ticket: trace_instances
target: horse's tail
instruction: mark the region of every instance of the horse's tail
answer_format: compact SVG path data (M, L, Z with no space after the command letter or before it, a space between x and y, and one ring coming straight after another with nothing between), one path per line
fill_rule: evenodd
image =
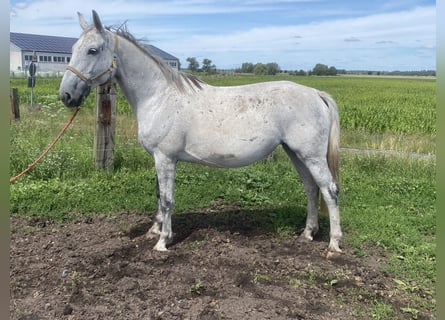
M330 109L331 123L329 135L328 145L327 152L327 159L328 167L330 171L335 183L339 186L339 172L340 152L340 129L338 108L335 102L332 97L328 94L324 92L319 92L320 96L325 103ZM327 212L327 207L325 202L321 196L320 203L320 210L323 212Z

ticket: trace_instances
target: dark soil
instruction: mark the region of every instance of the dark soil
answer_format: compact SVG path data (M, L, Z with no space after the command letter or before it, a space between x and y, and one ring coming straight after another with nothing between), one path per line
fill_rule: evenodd
M214 210L177 214L173 220L175 239L168 253L153 252L154 240L146 240L145 234L151 224L150 218L135 214L121 214L113 217L97 216L57 224L37 218L11 217L10 278L10 318L14 320L61 319L229 319L308 319L321 320L370 319L379 312L378 305L390 305L397 319L411 319L412 315L400 311L400 307L409 304L402 296L397 295L394 282L390 276L381 271L381 256L358 258L346 247L342 255L333 259L326 259L327 240L325 236L310 243L301 242L297 237L285 237L262 230L255 220L255 212ZM430 315L418 314L416 319L431 319Z

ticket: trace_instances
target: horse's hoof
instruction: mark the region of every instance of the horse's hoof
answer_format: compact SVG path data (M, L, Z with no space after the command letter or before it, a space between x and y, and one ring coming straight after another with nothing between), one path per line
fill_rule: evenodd
M339 240L335 238L331 238L328 248L328 251L335 253L342 253L342 251L339 246Z
M154 250L160 252L168 252L168 250L165 245L166 244L159 244L159 243L155 245L153 249Z
M339 252L337 250L336 252L330 251L327 252L326 257L329 260L334 260L340 257L341 257L342 253L341 249Z
M299 241L302 242L306 243L309 242L313 241L313 237L312 232L307 232L306 230L302 232L298 238Z
M314 234L315 235L318 231L318 227L310 228L312 227L306 227L300 235L299 239L303 242L309 242L313 241Z

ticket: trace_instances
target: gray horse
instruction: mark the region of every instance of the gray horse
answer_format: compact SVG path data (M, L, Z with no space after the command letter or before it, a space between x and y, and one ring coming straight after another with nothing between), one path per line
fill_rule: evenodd
M174 189L176 165L177 161L188 161L216 167L238 167L250 164L270 154L277 146L282 145L302 179L308 200L306 225L301 239L311 240L318 229L318 195L320 191L328 210L330 221L330 240L328 248L330 252L340 252L339 243L342 236L340 224L338 201L339 133L339 118L336 104L328 94L308 87L285 81L280 81L229 87L215 87L207 84L190 75L178 72L168 66L158 57L143 47L126 31L113 31L103 26L97 13L93 11L93 24L89 25L79 13L79 21L83 32L73 47L71 60L60 86L60 98L67 107L79 107L91 89L115 78L137 116L139 142L154 158L157 176L158 209L154 223L146 237L160 237L153 249L164 252L172 239L171 217L174 201Z

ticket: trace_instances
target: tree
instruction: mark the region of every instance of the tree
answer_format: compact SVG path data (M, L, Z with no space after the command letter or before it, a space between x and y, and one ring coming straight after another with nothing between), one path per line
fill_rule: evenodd
M290 75L301 76L306 76L307 72L301 69L300 70L290 71L289 73Z
M245 73L253 73L254 71L254 64L252 63L246 62L244 63L243 63L241 67L240 72Z
M329 67L326 65L319 63L317 64L316 64L312 71L312 74L317 76L326 75L328 72Z
M335 67L331 66L328 71L328 75L333 76L337 75L337 69Z
M313 75L319 76L328 75L337 75L337 69L334 67L333 66L329 67L326 65L319 63L313 68L313 69L311 73Z
M207 73L208 74L212 74L216 72L216 67L213 63L212 65L212 60L205 58L202 63L202 71Z
M277 63L269 63L265 64L261 63L258 63L254 66L253 71L255 75L274 75L279 72L282 71Z
M266 75L267 73L267 66L265 64L261 63L257 63L254 67L254 71L253 69L255 75Z
M278 64L276 63L269 63L266 65L267 69L267 74L270 75L276 75L281 70Z
M199 69L199 63L195 57L189 57L185 60L189 63L188 67L188 71L189 70L193 72L197 72Z

